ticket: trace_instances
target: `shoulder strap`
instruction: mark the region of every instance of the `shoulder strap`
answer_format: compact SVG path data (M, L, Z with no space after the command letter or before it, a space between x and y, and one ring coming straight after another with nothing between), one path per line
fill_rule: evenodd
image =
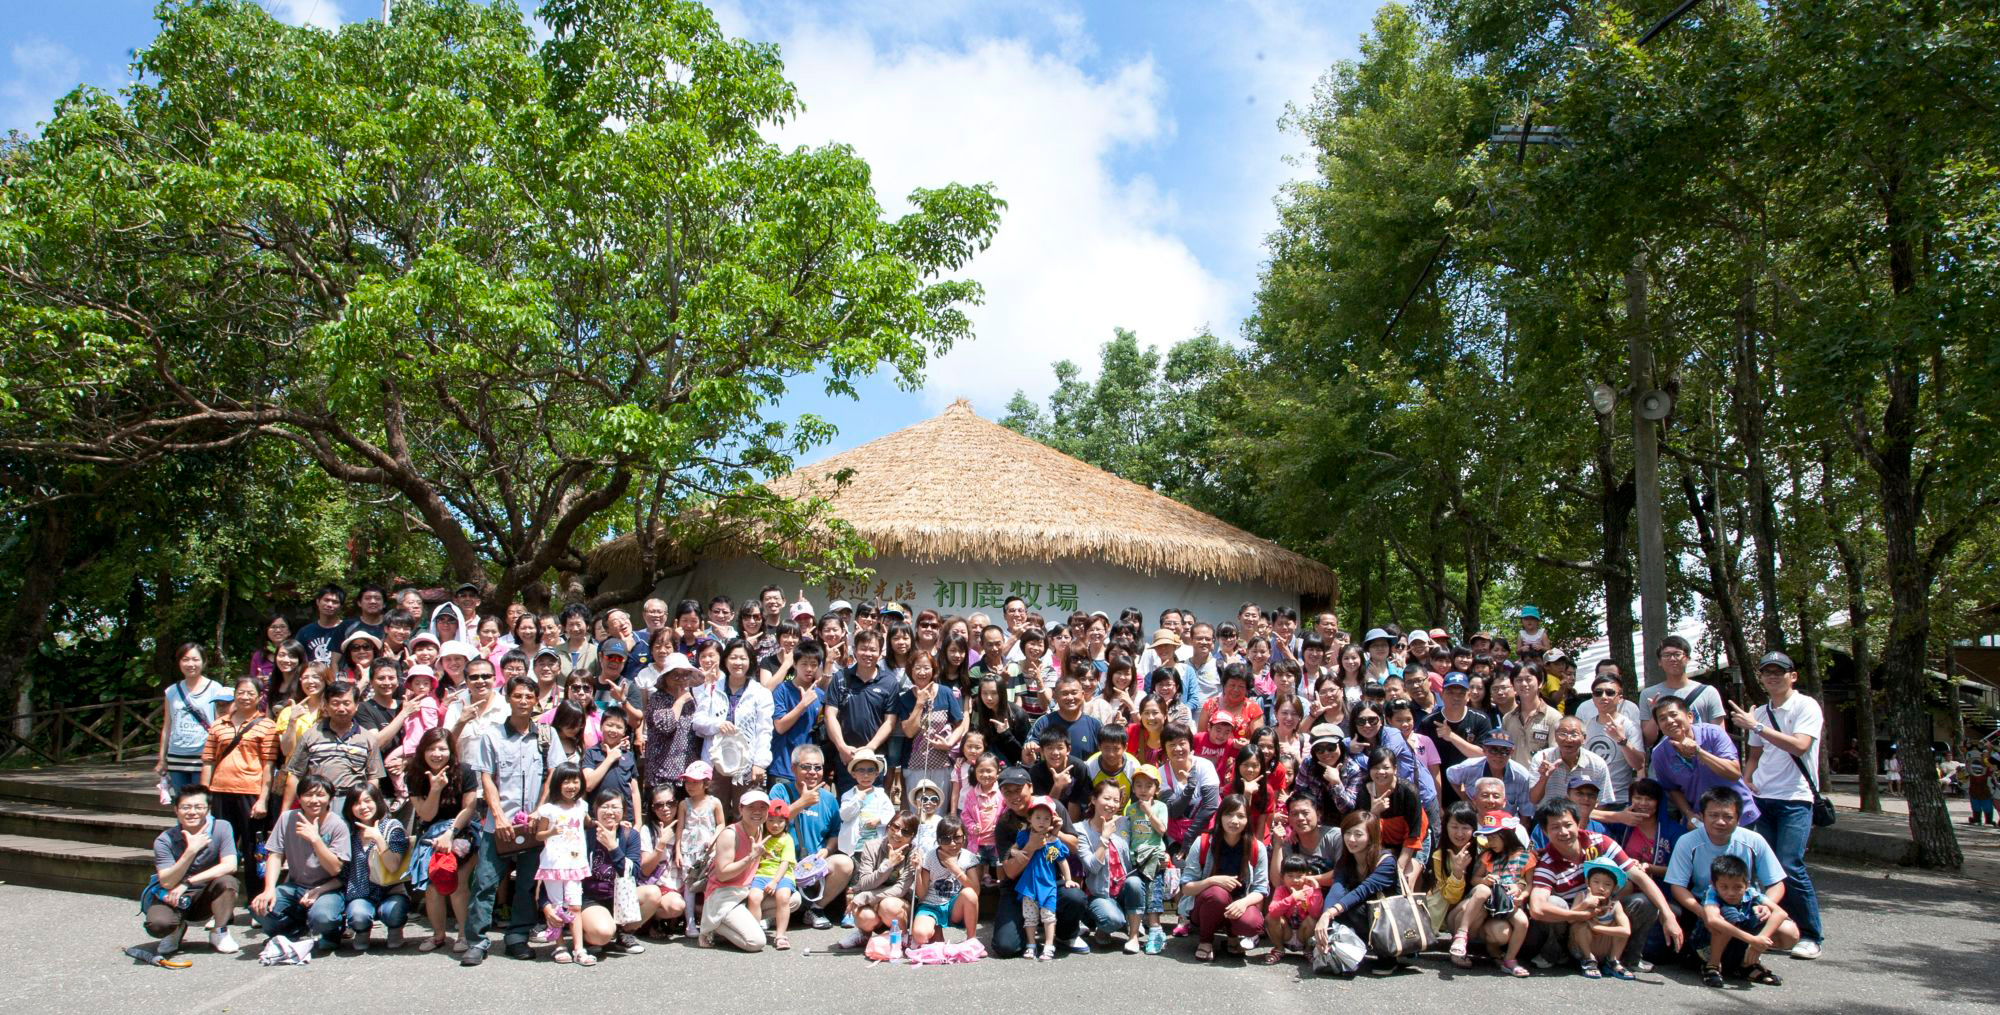
M1808 785L1815 798L1819 795L1816 780L1808 769L1802 757L1789 751L1785 751ZM1767 702L1764 707L1771 726L1779 732L1786 732L1778 722L1778 716L1774 707Z
M209 729L211 724L209 719L203 716L199 710L194 708L183 686L178 680L169 688L179 697L181 706L201 727L205 732Z

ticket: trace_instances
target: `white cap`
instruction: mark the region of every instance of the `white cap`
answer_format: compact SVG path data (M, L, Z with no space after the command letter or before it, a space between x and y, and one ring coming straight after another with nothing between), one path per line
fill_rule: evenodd
M685 654L678 652L672 652L656 663L655 668L661 673L667 673L682 669L697 669L695 665Z
M757 804L770 804L770 799L766 793L760 790L753 789L742 793L737 802L739 810Z
M440 650L440 658L448 656L457 655L468 660L474 657L477 653L472 645L461 640L455 639L444 643Z

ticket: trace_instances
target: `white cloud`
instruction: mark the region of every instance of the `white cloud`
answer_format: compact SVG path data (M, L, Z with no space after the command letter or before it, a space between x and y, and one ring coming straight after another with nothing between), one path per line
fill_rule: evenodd
M10 129L33 135L51 117L54 102L81 82L82 64L80 58L67 47L45 39L30 39L10 47L8 73L4 80L0 80L0 133Z
M317 27L329 31L335 31L342 25L343 19L340 0L265 0L265 6L274 17L293 25Z
M1127 148L1161 145L1175 129L1164 107L1165 84L1151 59L1126 62L1099 76L1017 39L982 39L955 46L916 45L888 50L860 31L807 26L777 37L808 112L780 134L784 144L846 142L871 163L877 192L893 215L910 189L950 182L992 182L1009 205L992 248L973 262L969 273L986 287L986 304L971 311L978 337L931 365L924 396L935 409L962 395L995 415L1017 387L1042 396L1053 386L1050 362L1068 357L1094 372L1097 346L1121 326L1135 329L1146 340L1165 345L1207 326L1225 327L1230 301L1224 286L1171 230L1176 205L1144 175L1119 175L1112 163Z

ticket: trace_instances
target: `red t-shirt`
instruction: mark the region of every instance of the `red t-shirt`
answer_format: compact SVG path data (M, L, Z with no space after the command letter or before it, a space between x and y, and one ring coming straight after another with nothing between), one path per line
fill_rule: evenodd
M1533 886L1549 889L1551 894L1566 900L1574 898L1585 886L1583 863L1592 859L1602 859L1615 864L1629 872L1641 869L1641 865L1630 857L1612 840L1603 834L1582 829L1579 833L1579 856L1574 860L1563 857L1551 846L1536 853L1536 866L1533 876Z

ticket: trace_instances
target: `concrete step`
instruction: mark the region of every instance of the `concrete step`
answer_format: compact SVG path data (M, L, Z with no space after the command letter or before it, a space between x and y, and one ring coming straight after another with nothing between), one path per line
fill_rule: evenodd
M171 817L163 814L137 814L14 800L0 800L0 834L36 838L54 838L105 845L150 849L159 832L173 823Z
M0 799L33 802L104 811L170 816L170 812L160 804L150 766L127 764L33 769L0 773Z
M20 835L0 835L0 880L33 887L135 898L153 874L151 849Z

